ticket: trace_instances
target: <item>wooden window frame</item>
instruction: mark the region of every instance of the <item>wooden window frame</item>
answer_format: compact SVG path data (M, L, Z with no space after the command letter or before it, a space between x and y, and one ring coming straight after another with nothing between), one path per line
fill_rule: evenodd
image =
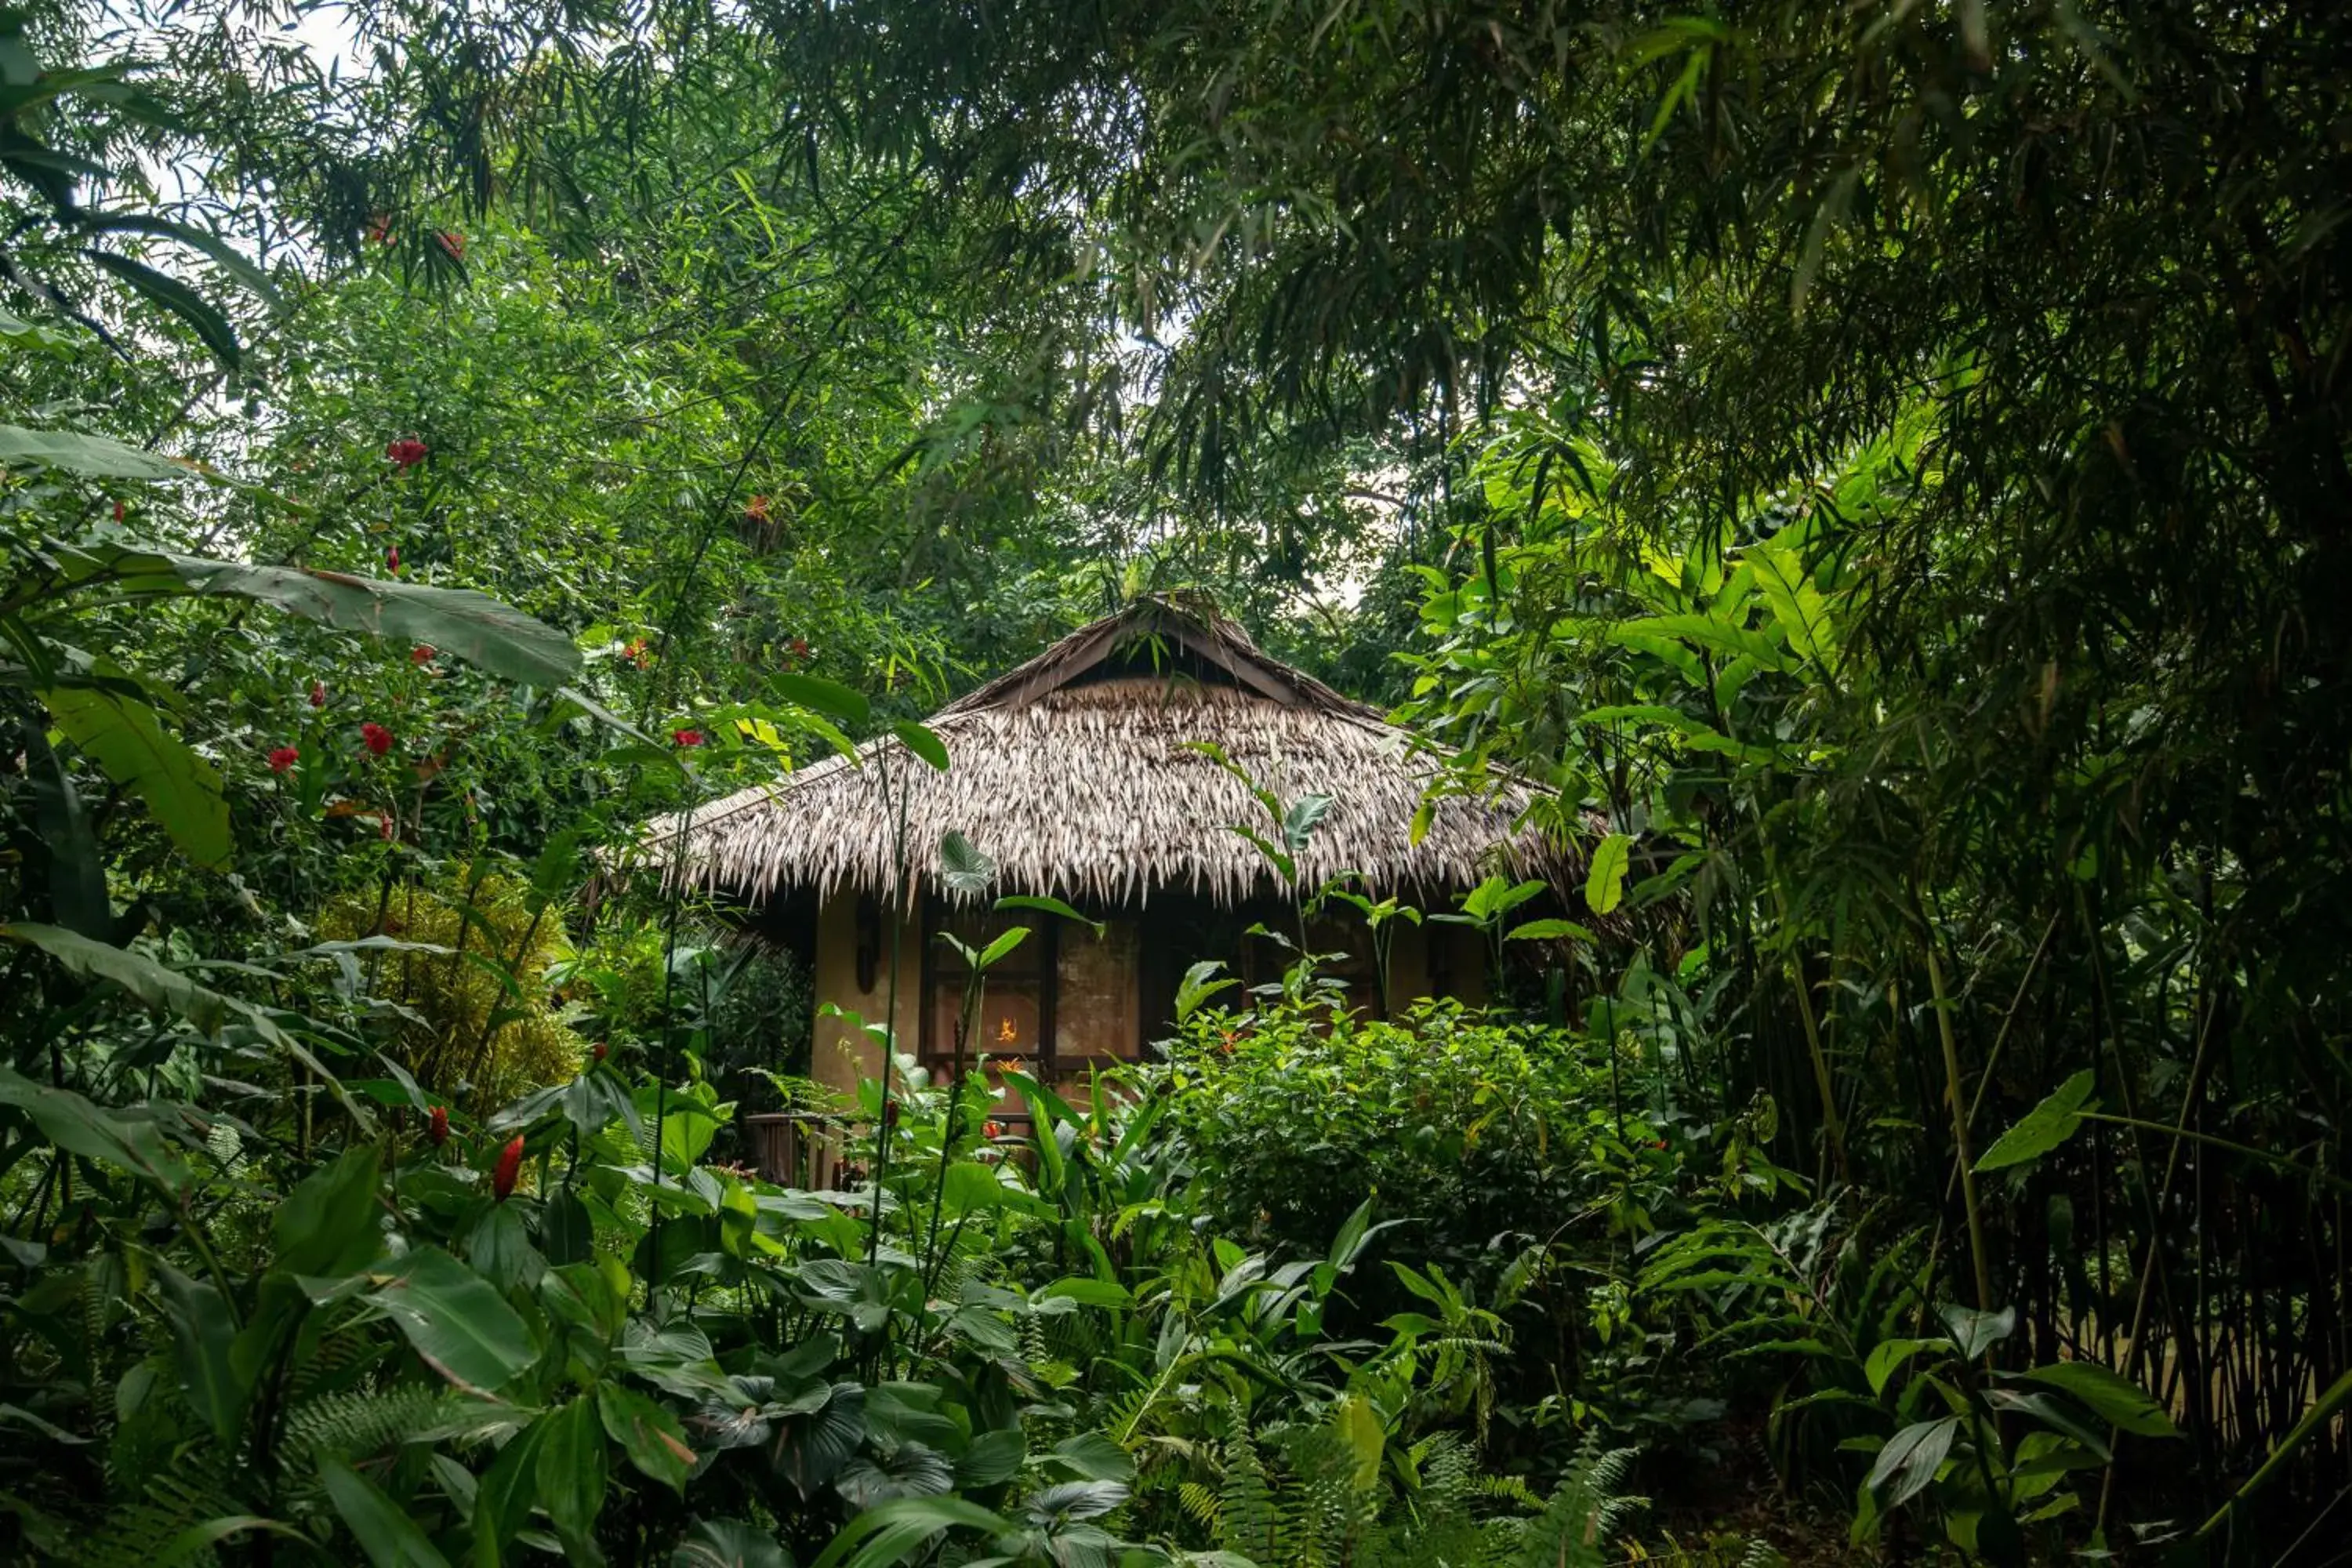
M919 1014L918 1061L926 1068L953 1064L954 1041L938 1038L938 987L944 978L937 936L947 931L958 910L926 890L920 900L919 930L922 942L919 979L921 1000ZM1040 1082L1052 1085L1060 1072L1056 1047L1060 920L1045 914L1031 927L1031 941L1038 943L1037 1049L1033 1058ZM967 1047L967 1060L975 1060L986 1052Z

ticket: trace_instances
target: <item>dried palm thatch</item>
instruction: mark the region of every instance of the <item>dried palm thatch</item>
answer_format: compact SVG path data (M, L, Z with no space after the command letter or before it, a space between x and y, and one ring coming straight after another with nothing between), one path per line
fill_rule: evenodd
M1496 774L1486 792L1438 797L1416 843L1412 825L1445 755L1304 673L1265 657L1233 623L1185 602L1152 597L1076 632L1040 656L941 710L927 722L949 751L950 769L939 773L889 736L808 768L778 784L740 793L697 810L683 827L675 817L650 826L646 846L669 864L671 877L758 902L785 891L892 893L900 842L914 876L936 889L937 847L946 832L959 831L997 863L996 889L1131 908L1167 889L1233 904L1276 889L1265 858L1228 825L1273 826L1245 784L1195 746L1208 742L1285 803L1320 794L1333 802L1297 862L1307 886L1353 871L1370 892L1422 898L1470 887L1496 870L1566 886L1576 874L1568 852L1524 822L1535 794L1526 784Z

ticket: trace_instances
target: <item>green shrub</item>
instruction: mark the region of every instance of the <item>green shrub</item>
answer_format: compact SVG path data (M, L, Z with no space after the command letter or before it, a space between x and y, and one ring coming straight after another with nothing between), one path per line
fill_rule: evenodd
M1638 1121L1618 1141L1607 1072L1583 1064L1572 1035L1496 1021L1451 1001L1423 1001L1395 1020L1373 1020L1319 1006L1284 1005L1256 1014L1198 1014L1170 1048L1171 1125L1191 1166L1191 1196L1218 1228L1291 1250L1318 1247L1368 1197L1381 1218L1404 1222L1390 1250L1489 1282L1532 1240L1550 1240L1579 1214L1611 1198L1611 1177L1636 1144L1649 1151L1657 1135Z

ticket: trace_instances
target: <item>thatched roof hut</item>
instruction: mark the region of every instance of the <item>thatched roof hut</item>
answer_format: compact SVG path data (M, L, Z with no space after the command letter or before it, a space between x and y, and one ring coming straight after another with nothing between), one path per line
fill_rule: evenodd
M942 772L894 735L651 827L646 845L675 878L744 902L769 934L809 954L819 999L874 1017L889 994L899 996L898 1037L932 1054L949 1047L959 986L924 937L946 925L983 935L991 917L955 906L940 876L940 841L959 832L995 864L992 892L1055 896L1108 922L1104 937L1046 931L991 977L983 1044L999 1054L1038 1056L1048 1071L1134 1052L1160 1032L1183 967L1202 957L1222 957L1252 976L1250 924L1277 914L1289 897L1262 852L1233 826L1273 833L1252 783L1287 805L1313 795L1331 801L1297 860L1304 889L1352 872L1359 889L1437 910L1495 871L1569 887L1578 873L1570 851L1528 825L1532 788L1497 774L1484 790L1428 795L1446 754L1303 672L1265 656L1234 623L1186 600L1152 596L1070 635L1043 654L937 711L926 723L949 753ZM1314 936L1352 954L1374 1005L1419 994L1483 995L1485 963L1472 932L1444 924L1403 929L1375 975L1360 923ZM846 1083L852 1064L829 1064L826 1047L856 1039L837 1026L819 1029L818 1076ZM908 983L894 991L881 978L891 952Z
M1319 794L1332 802L1297 861L1307 888L1352 871L1372 893L1438 900L1497 871L1559 881L1571 871L1565 853L1524 822L1533 794L1525 784L1497 775L1484 795L1449 794L1433 802L1416 837L1416 820L1444 753L1304 672L1266 657L1234 623L1177 600L1153 596L1076 631L1036 658L940 710L927 721L952 764L942 773L889 735L807 768L777 784L737 793L695 812L683 847L662 842L676 876L757 902L796 892L824 898L842 889L887 897L898 883L901 845L915 876L937 891L938 847L946 833L959 831L996 862L998 888L1106 905L1148 907L1153 896L1180 891L1231 907L1278 890L1265 855L1228 825L1273 826L1245 784L1200 747L1213 746L1258 785L1286 803ZM674 823L648 837L667 841Z

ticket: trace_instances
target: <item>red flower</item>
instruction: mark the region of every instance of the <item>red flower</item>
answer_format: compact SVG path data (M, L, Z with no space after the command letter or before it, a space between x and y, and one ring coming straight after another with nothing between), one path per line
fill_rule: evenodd
M394 826L393 817L387 814L379 816L380 837L386 842L392 841L394 836Z
M399 573L401 565L400 552L396 544L387 550L385 559L386 570L394 575Z
M675 731L673 736L674 742L678 746L689 748L701 746L704 742L705 737L699 730L688 728Z
M519 1133L503 1147L493 1173L492 1187L496 1200L503 1202L510 1195L515 1186L524 1148L525 1138Z
M419 645L412 649L410 657L412 665L422 667L430 662L435 656L436 650L428 645Z
M268 765L273 773L283 773L289 770L299 759L299 750L292 746L281 746L271 751L268 755Z
M770 519L770 498L763 494L752 496L745 507L744 513L747 520L759 523L766 523Z
M428 1122L427 1136L432 1145L438 1147L445 1144L449 1135L447 1109L438 1106L430 1109Z
M593 1046L592 1054L593 1061L601 1063L607 1059L609 1052L608 1045L604 1042L598 1042Z
M646 638L638 637L631 640L623 649L623 656L641 669L646 667L649 659L649 651Z
M790 641L790 649L796 658L806 658L809 652L809 646L804 638L795 637Z
M991 1141L1003 1136L1003 1129L1001 1123L992 1119L983 1122L982 1131L983 1136Z
M374 215L369 218L366 227L367 237L380 245L388 246L394 244L394 237L391 227L389 216L385 215Z
M112 504L112 511L113 521L118 523L124 522L126 515L126 503L118 498Z
M373 721L366 721L361 727L362 738L366 750L373 754L380 757L388 753L394 743L394 736L389 730Z
M437 243L454 259L462 259L466 243L464 236L457 231L436 231L436 237Z
M424 460L428 454L429 448L419 439L410 437L397 439L388 444L384 454L399 468L405 469Z
M327 690L322 681L314 679L310 687L309 696L310 705L316 709L324 707L327 700Z

